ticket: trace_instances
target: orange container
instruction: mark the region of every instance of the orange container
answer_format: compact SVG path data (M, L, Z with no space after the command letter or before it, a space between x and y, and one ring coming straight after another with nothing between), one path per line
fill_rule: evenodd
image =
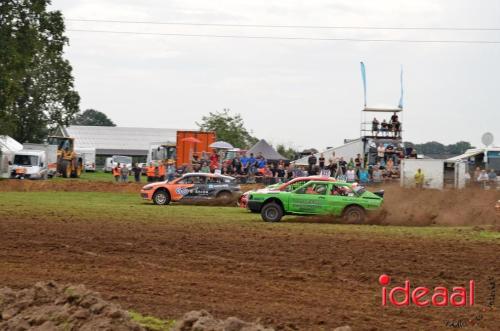
M185 164L190 164L192 155L197 155L201 158L203 152L212 153L213 149L208 146L216 141L216 136L215 132L191 131L177 131L176 148L176 166L179 167Z

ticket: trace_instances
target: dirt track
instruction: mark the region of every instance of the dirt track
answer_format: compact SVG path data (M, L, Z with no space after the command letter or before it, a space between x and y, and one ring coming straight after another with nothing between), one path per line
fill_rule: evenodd
M325 235L307 234L267 225L261 229L206 225L139 224L130 222L92 221L43 222L17 218L0 222L0 284L17 287L28 286L38 281L51 279L64 283L83 284L125 307L166 318L177 317L192 309L207 309L220 319L233 315L249 320L261 317L266 324L288 329L319 330L349 324L356 330L435 329L445 328L443 320L470 317L484 306L488 275L500 280L499 242L456 242L420 239L416 237L396 238L358 238L348 234ZM400 283L408 276L414 284L430 286L459 286L471 278L477 281L477 307L470 309L423 308L398 309L381 307L380 287L376 278L383 273L391 274L394 283ZM484 313L481 325L493 331L500 316L498 310Z

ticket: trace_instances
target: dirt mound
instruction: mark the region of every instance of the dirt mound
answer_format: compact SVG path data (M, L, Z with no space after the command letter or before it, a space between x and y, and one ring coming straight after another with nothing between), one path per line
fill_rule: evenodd
M95 293L88 290L83 286L62 286L50 281L45 283L38 283L32 287L17 291L7 288L0 289L0 330L90 330L128 330L141 331L146 329L131 321L128 313L117 306L103 300Z
M429 190L407 189L396 186L390 186L386 188L384 206L381 215L371 221L375 224L406 225L420 226L437 225L452 225L456 226L467 225L496 225L500 224L500 215L494 210L495 203L500 197L500 192L493 190L470 189L464 190Z
M234 317L230 317L225 320L218 320L206 311L202 310L200 311L192 311L184 315L182 319L178 322L174 328L174 331L272 331L275 329L264 327L257 323L248 323Z

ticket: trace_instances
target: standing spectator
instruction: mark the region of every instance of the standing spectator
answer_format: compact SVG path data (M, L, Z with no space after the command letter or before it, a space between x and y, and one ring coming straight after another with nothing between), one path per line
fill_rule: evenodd
M421 169L419 168L415 174L414 176L416 187L416 188L421 189L423 188L424 180L425 180L425 176Z
M356 158L354 160L355 167L358 169L362 167L363 161L363 159L360 154L357 154Z
M325 158L323 153L321 153L319 159L318 158L319 164L319 166L321 170L323 170L325 166Z
M359 171L358 177L360 182L364 184L368 183L369 181L369 176L368 171L364 168L360 168Z
M210 173L211 171L209 163L209 161L204 161L202 164L201 168L199 172L204 173Z
M354 168L355 165L353 157L352 159L351 157L347 165L348 168Z
M373 121L372 122L372 135L374 136L378 136L379 126L379 121L374 117Z
M134 163L133 167L132 168L132 172L134 175L134 179L136 183L139 183L141 181L141 177L142 169L136 164L138 163Z
M169 182L173 180L175 177L176 172L176 168L173 162L169 162L167 168L167 178Z
M377 152L377 162L379 162L383 159L385 159L385 148L383 144L382 143L378 145Z
M195 153L192 157L191 164L193 172L199 172L201 167L202 163L205 162L205 159L200 160L198 155L196 154Z
M356 174L355 170L351 167L349 167L346 173L347 182L348 182L352 183L356 181Z
M112 169L112 174L114 177L116 182L119 182L120 178L120 163L119 163L113 168Z
M124 165L120 170L121 178L121 182L125 183L129 182L128 181L129 170L126 165Z
M497 175L494 169L490 169L490 173L489 171L488 176L490 183L491 184L493 185L497 183Z
M163 162L164 161L160 161L159 165L158 166L158 176L160 181L165 181L166 173L166 168Z
M389 173L393 174L392 173L394 169L394 161L392 159L388 159L388 161L386 163L386 169Z
M248 161L248 173L254 175L256 172L256 168L257 162L256 158L255 158L253 153L251 153L249 158Z
M485 188L487 183L488 183L489 179L489 177L486 171L487 170L483 170L485 169L481 170L479 175L477 179L477 182L482 186L480 187Z
M343 175L346 174L347 168L347 163L344 159L343 157L340 157L338 164L339 175Z
M243 154L243 155L240 159L241 163L242 173L248 173L248 166L249 158L245 155L247 154Z
M383 175L378 165L373 168L372 176L373 182L377 184L382 182L382 179Z
M309 157L308 158L308 175L310 176L313 172L313 168L316 164L317 163L317 159L315 155L311 152Z
M277 168L276 176L281 180L283 180L285 176L285 171L284 167L280 164L279 166L278 164L278 170Z
M481 173L481 171L480 167L476 167L475 172L474 170L473 180L477 186L479 184L479 180L478 179Z
M149 182L154 182L155 180L155 168L152 162L150 162L150 163L146 170L147 180Z
M259 157L257 159L257 166L260 170L261 169L265 168L267 164L267 160L261 155L259 155Z
M219 157L215 151L210 155L210 169L212 173L213 171L219 167Z
M388 124L385 119L384 119L381 124L381 128L380 131L381 131L383 136L387 136L388 128L389 128Z
M242 172L242 164L239 156L235 156L232 161L232 163L233 171L237 174L241 174Z

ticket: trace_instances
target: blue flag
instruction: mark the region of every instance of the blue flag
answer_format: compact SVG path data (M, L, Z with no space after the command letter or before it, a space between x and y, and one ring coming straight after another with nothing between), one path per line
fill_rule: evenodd
M361 62L361 73L363 82L364 94L364 105L366 108L367 104L367 93L366 88L367 90L366 83L366 75L365 66L363 62Z

